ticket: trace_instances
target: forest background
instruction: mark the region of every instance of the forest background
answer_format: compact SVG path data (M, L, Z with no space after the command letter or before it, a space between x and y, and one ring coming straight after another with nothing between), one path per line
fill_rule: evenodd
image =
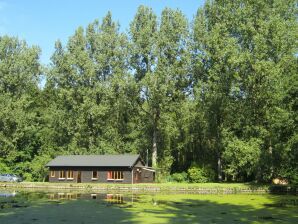
M297 43L298 32L297 19L297 2L293 0L231 1L214 0L206 2L191 22L179 9L166 8L157 16L150 7L139 6L127 32L120 32L120 25L114 21L110 11L102 20L96 20L84 28L80 26L69 39L65 47L58 39L49 65L42 67L39 57L42 50L37 46L30 46L24 41L14 37L0 36L0 173L11 172L22 176L29 181L41 181L46 177L47 171L44 164L58 155L79 154L108 154L139 153L145 161L149 153L149 165L158 169L160 180L203 182L210 181L250 181L267 182L276 177L288 179L292 183L298 183L298 153L297 110L298 106Z

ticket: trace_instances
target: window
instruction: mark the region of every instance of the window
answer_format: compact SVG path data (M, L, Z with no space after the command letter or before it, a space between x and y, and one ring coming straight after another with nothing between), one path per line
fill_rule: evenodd
M65 179L65 171L59 171L59 179Z
M67 171L67 179L73 179L73 171Z
M50 171L50 177L55 177L55 171Z
M123 171L108 171L108 174L107 179L110 180L121 180L125 179L123 177Z
M92 178L93 180L98 179L98 175L97 171L92 171Z

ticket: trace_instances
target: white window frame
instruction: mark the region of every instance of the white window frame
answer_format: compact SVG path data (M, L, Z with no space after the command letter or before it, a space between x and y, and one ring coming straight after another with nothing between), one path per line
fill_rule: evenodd
M59 173L59 178L57 179L61 180L65 180L65 174L65 170L61 171L63 170L60 170ZM64 177L60 177L62 176L60 175L62 171L63 173L64 175L63 174Z
M74 178L74 171L73 170L70 170L66 171L66 178L69 180L73 180ZM72 172L72 177L69 177L69 173Z
M92 175L91 179L94 180L98 180L98 171L94 171L96 170L92 171ZM93 177L94 172L96 172L96 178Z

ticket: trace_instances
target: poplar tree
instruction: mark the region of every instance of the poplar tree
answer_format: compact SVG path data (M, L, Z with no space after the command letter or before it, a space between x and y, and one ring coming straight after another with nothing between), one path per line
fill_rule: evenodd
M0 158L0 166L4 169L19 174L31 173L30 162L34 157L40 153L39 148L40 144L39 133L39 124L41 120L39 113L38 96L39 94L38 83L41 72L39 62L39 55L40 51L38 47L29 47L25 41L21 41L16 38L5 36L0 37Z
M209 138L213 143L213 147L218 163L218 179L222 180L222 160L225 156L224 166L227 176L232 175L246 178L251 175L257 175L260 180L268 180L274 176L279 162L276 158L280 157L284 148L277 132L277 127L281 128L283 122L287 122L288 112L283 103L284 95L283 90L291 73L285 62L295 61L295 38L297 34L297 24L295 20L295 1L267 1L249 2L240 0L231 2L221 1L208 1L203 9L199 10L195 20L194 33L197 54L196 73L200 96L204 104L206 119L209 125ZM232 168L233 160L239 160L236 164L247 171L239 174L240 167ZM243 151L231 157L231 150ZM259 158L250 162L251 156ZM228 145L234 141L232 148ZM251 173L246 170L253 170ZM244 154L249 156L239 156ZM250 149L252 145L254 150Z

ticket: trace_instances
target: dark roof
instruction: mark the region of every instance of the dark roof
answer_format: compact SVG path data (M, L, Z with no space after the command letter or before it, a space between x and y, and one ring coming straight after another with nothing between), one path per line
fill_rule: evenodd
M78 167L132 167L137 161L139 159L139 155L132 155L125 154L121 155L75 155L59 156L54 159L45 166L50 167L57 167L55 166L61 167L65 166Z

